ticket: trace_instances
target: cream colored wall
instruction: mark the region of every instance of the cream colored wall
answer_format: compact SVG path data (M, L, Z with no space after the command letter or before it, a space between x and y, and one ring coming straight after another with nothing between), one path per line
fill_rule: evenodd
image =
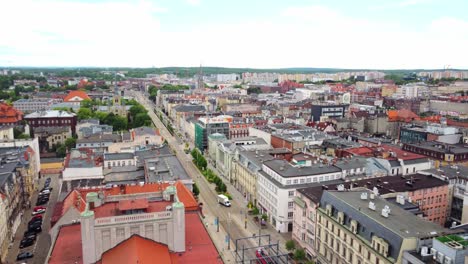
M0 197L0 249L0 263L4 261L7 255L8 251L8 247L10 242L8 238L8 229L6 207L6 200Z

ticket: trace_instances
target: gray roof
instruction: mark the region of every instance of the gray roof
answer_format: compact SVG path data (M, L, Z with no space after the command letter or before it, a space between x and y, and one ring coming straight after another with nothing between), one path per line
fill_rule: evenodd
M341 160L337 162L333 165L343 170L348 170L353 169L366 167L367 165L367 158L358 157L354 157L350 160Z
M133 130L135 134L135 136L138 136L153 135L151 136L156 135L156 132L154 128L148 127L138 127L140 128L136 128Z
M97 135L93 135L87 138L78 139L77 142L78 144L82 143L86 143L105 142L121 142L121 136L118 134L101 134Z
M433 169L425 170L424 172L430 173L430 174L438 176L444 176L450 179L453 179L458 177L468 179L468 167L459 165L455 165L457 166L441 166L437 169Z
M375 211L368 208L370 199L362 200L360 197L361 193L366 192L370 198L370 191L364 189L349 191L325 191L322 196L320 204L320 208L325 208L327 204L331 204L335 210L332 211L335 217L338 211L345 213L345 225L349 225L350 219L356 220L359 223L358 228L358 235L369 241L374 233L389 243L389 256L395 259L398 257L403 238L418 238L433 237L449 231L448 230L436 224L420 218L390 202L378 197L372 200L376 207ZM382 216L381 212L385 205L389 207L391 211L388 218Z
M403 160L403 163L406 165L411 165L421 163L425 163L429 161L429 159L427 158L419 158L419 159Z
M119 160L128 159L132 159L134 158L134 154L132 153L127 153L123 152L121 153L105 153L104 156L104 160Z
M56 110L49 110L47 111L40 111L29 114L24 117L27 118L55 118L60 117L62 118L67 117L71 117L76 116L76 114L67 112L68 111Z
M57 126L49 127L45 126L42 126L34 128L34 133L43 133L56 134L70 132L71 134L71 130L70 127L66 126Z
M246 166L252 171L254 171L258 169L261 170L263 162L270 160L273 160L274 158L273 156L269 155L267 151L246 151L242 150L240 151L239 152L239 161L242 165Z
M330 173L341 172L341 169L333 166L323 165L316 165L308 167L303 167L299 168L293 166L284 160L272 160L264 162L264 166L265 165L283 177L294 177L314 175L325 174Z
M86 119L79 121L78 124L92 124L99 125L100 123L101 122L97 119Z
M179 105L175 107L174 106L174 111L179 112L201 112L206 111L206 109L204 105L192 105L188 104L190 105Z

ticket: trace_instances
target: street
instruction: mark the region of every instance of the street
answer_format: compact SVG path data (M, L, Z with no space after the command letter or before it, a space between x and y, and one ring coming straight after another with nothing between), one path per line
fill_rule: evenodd
M50 221L58 197L59 187L59 174L54 174L52 175L42 175L42 177L39 181L39 186L37 186L37 190L33 196L31 202L31 208L27 208L24 212L21 223L15 235L15 238L12 246L9 250L7 259L8 263L25 263L42 264L45 262L51 243L50 237L48 233L50 229ZM47 208L43 216L42 232L38 234L36 241L33 245L22 249L19 248L20 241L22 240L24 233L27 230L28 224L32 217L32 211L36 203L38 192L43 188L46 177L51 177L51 183L50 185L53 189L50 196L49 202L45 205ZM30 259L20 261L16 261L16 257L21 252L32 252L35 256Z
M139 92L132 92L132 94L147 110L155 125L159 130L161 135L168 143L175 152L177 157L188 174L192 178L199 188L200 192L200 201L203 202L203 211L206 217L211 220L208 224L212 228L217 229L213 220L218 216L220 229L231 235L230 248L230 255L235 248L234 244L236 239L252 236L259 233L272 235L272 242L279 242L280 248L284 248L284 242L290 238L290 234L278 234L274 229L270 228L260 231L259 226L253 222L252 218L247 216L247 203L243 197L230 183L225 180L226 185L233 198L231 202L231 207L225 207L220 205L217 201L217 194L214 189L214 185L210 184L203 176L198 169L192 162L192 157L184 152L185 145L177 138L171 135L154 112L155 105L151 102ZM218 238L211 236L220 251L219 239L225 243L220 249L227 249L228 242L224 241L225 235L219 233ZM245 247L254 247L259 245L253 241L249 240L244 242ZM223 256L225 263L228 256ZM245 221L247 221L247 228L245 228ZM251 255L250 257L256 257Z

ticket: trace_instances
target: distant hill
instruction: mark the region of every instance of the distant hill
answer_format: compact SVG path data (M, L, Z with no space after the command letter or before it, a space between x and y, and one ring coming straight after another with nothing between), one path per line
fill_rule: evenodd
M54 73L60 76L93 76L100 71L128 71L127 77L144 77L148 74L155 74L168 73L177 74L182 77L196 75L199 71L199 67L172 67L150 68L137 68L117 67L113 68L91 67L0 67L0 69L4 68L21 70L25 73L43 72L44 73ZM235 73L251 72L292 73L326 73L347 72L370 71L379 71L391 74L402 74L425 71L443 71L443 69L401 69L393 70L371 69L353 69L331 68L310 68L306 67L267 69L249 68L236 68L214 67L202 67L203 74L212 74ZM455 69L449 69L453 71L458 71Z

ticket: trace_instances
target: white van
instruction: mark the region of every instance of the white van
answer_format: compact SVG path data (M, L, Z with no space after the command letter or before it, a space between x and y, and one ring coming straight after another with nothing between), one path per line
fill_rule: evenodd
M227 207L230 207L231 205L231 204L228 197L224 195L221 194L217 196L218 203L219 203Z

